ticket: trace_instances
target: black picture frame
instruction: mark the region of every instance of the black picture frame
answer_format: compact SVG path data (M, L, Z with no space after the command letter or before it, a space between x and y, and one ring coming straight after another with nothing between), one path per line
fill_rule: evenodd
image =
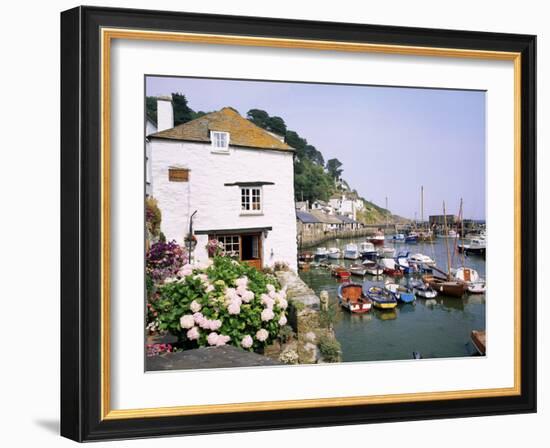
M536 267L536 36L526 35L292 20L91 7L78 7L61 13L61 344L61 435L79 441L306 427L536 412ZM100 76L100 31L102 27L316 40L513 52L521 53L521 320L521 395L514 396L280 410L101 420L101 262L100 243L101 229Z

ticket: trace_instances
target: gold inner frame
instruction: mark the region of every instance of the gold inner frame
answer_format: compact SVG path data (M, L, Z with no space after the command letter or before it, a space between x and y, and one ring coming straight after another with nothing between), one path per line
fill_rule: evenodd
M406 402L510 396L521 395L521 266L519 261L521 257L521 86L521 53L507 52L361 43L221 35L149 31L130 29L101 28L101 202L101 295L101 419L106 420L151 417L159 417L270 410L300 409L324 407ZM353 52L500 60L514 61L514 69L514 253L515 288L514 293L514 387L503 388L361 396L328 398L179 406L132 409L110 409L110 402L110 238L110 51L112 39L181 42L220 45L230 45Z

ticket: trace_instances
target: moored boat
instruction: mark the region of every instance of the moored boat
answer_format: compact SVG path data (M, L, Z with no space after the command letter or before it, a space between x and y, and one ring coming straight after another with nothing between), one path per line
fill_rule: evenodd
M335 247L332 247L328 249L328 258L333 259L340 259L342 256L340 249Z
M398 284L397 283L387 282L385 285L385 289L394 295L397 300L403 303L413 303L416 299L415 295L412 289Z
M376 257L377 253L375 248L373 244L369 241L365 241L360 243L359 248L359 252L362 258L365 259L372 259Z
M387 247L385 246L381 248L378 251L379 256L387 258L393 258L395 254L395 248L391 247Z
M326 258L328 254L326 247L318 247L315 252L315 256L314 254L315 259L319 259Z
M379 264L374 261L370 260L366 260L362 263L367 273L373 275L378 276L383 274L383 269Z
M408 261L417 264L421 264L429 266L435 266L435 261L430 257L426 255L420 253L416 253L409 256Z
M369 242L370 242L376 246L383 245L385 240L384 232L379 229L375 234L369 238Z
M339 266L332 266L331 271L332 275L342 280L348 280L351 276L351 272L347 269L345 267Z
M456 297L462 297L465 293L467 289L466 283L456 280L449 280L438 277L433 275L427 274L422 277L423 281L435 290L443 295L451 296Z
M368 288L368 289L365 293L368 298L372 301L374 307L383 310L389 310L394 309L397 305L397 299L388 291L380 287L375 286ZM365 289L365 286L362 288Z
M450 238L448 239L456 238L458 237L458 233L454 230L448 230L448 232L446 233L442 233L438 234L438 237L441 238Z
M486 242L485 238L481 237L475 237L466 242L461 242L457 244L458 250L467 254L479 255L483 256L486 252Z
M405 242L405 235L401 233L397 233L391 237L391 241L395 243Z
M403 276L403 273L396 262L393 258L382 258L378 261L383 270L383 273L387 275L394 276Z
M359 252L358 248L356 244L350 243L345 246L344 254L344 258L347 259L355 260L359 258Z
M476 282L473 282L467 285L468 291L469 293L474 294L482 294L486 292L486 285L485 281L481 280L480 280Z
M425 283L421 280L414 280L409 282L409 286L412 287L413 291L416 296L426 299L432 299L436 297L438 293L432 287Z
M418 242L419 235L415 232L410 232L405 238L405 242L408 243L414 243Z
M486 331L484 330L472 330L471 335L471 340L473 345L479 354L483 356L486 354Z
M367 271L365 267L361 264L357 265L358 264L354 264L349 267L349 271L350 271L352 275L362 276L366 275Z
M371 309L373 304L371 300L367 297L365 295L361 284L351 282L340 285L338 289L338 296L339 304L344 308L353 313L361 314L369 312Z
M310 262L314 260L314 254L311 252L307 251L305 252L301 252L298 257L299 261L306 262Z

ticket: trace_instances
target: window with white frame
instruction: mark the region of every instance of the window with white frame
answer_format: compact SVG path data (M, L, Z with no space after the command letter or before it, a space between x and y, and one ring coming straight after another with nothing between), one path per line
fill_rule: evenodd
M247 214L262 213L262 191L261 187L241 187L241 212Z
M211 131L211 139L213 151L225 152L229 152L229 132Z
M240 237L237 235L222 235L220 236L211 236L210 239L217 239L221 244L222 242L223 247L222 251L224 255L234 258L240 258Z

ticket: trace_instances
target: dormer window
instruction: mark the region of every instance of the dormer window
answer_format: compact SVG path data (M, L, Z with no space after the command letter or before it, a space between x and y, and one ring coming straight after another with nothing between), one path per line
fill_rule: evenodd
M229 132L211 131L211 135L212 149L213 152L220 152L227 153L229 150Z

